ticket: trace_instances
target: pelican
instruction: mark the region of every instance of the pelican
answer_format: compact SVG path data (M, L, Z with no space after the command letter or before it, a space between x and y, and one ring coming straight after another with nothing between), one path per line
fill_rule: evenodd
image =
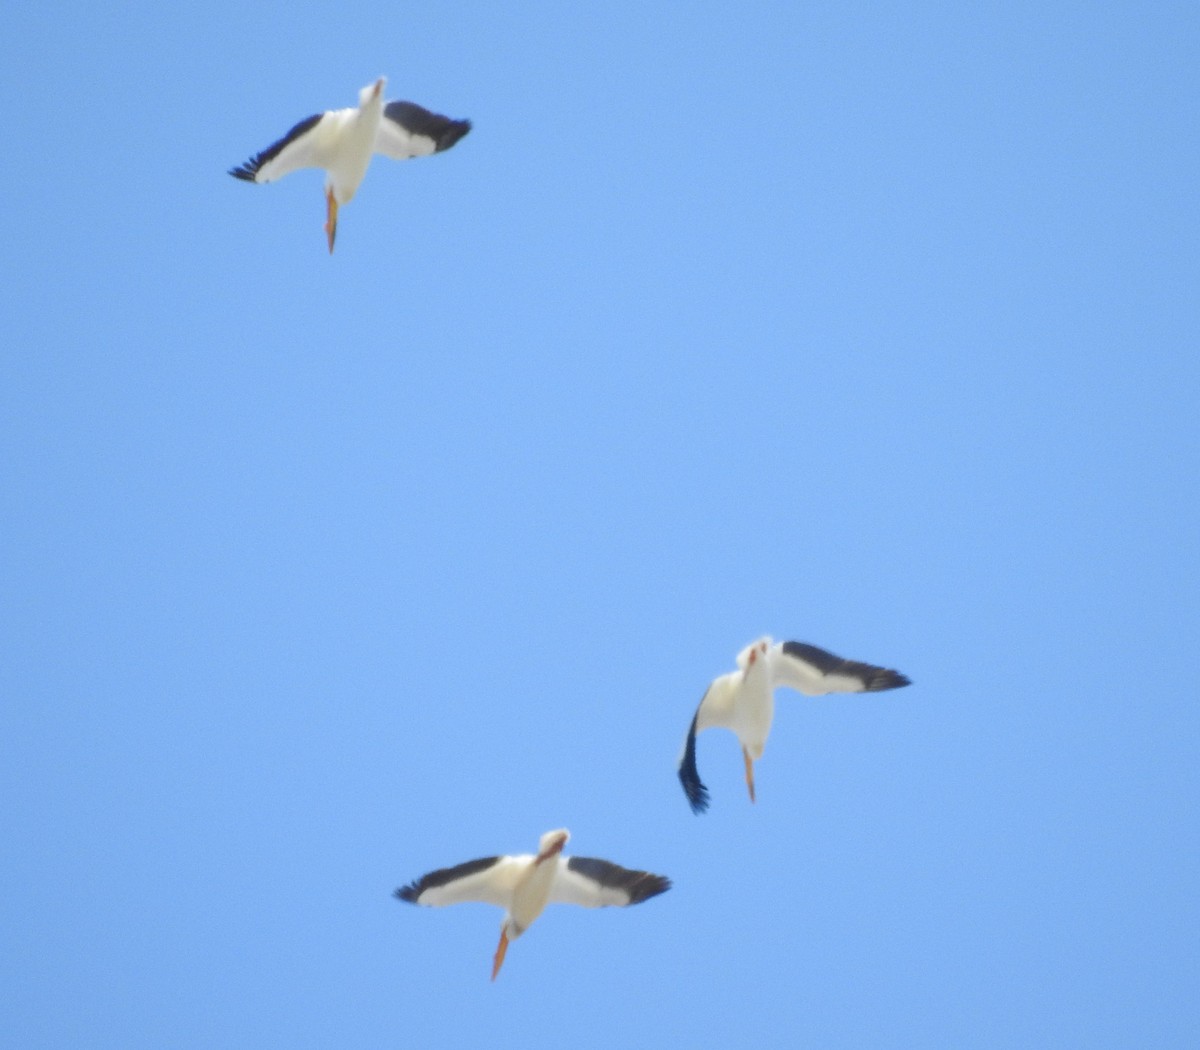
M570 836L565 828L542 834L537 855L490 856L431 872L393 892L399 900L426 906L441 906L472 901L490 903L505 909L499 943L493 959L492 980L496 980L510 942L522 935L550 903L567 903L585 907L626 906L640 903L670 889L670 879L643 871L627 869L603 859L562 856L562 851Z
M746 781L751 802L755 801L753 763L762 756L773 718L773 695L776 688L785 686L811 696L833 693L878 692L910 685L910 679L894 670L843 659L817 646L791 641L776 643L769 637L761 638L743 649L736 658L739 670L719 676L709 685L694 716L678 764L678 776L694 813L703 813L709 806L709 793L699 776L696 763L696 734L710 727L728 728L736 734L742 746Z
M298 122L284 137L228 173L236 178L253 183L269 183L299 169L314 167L326 170L325 191L327 207L326 231L330 254L334 250L339 206L348 203L356 194L374 152L399 160L446 151L466 135L472 126L468 120L453 120L403 100L384 103L385 76L359 90L359 107L327 111Z

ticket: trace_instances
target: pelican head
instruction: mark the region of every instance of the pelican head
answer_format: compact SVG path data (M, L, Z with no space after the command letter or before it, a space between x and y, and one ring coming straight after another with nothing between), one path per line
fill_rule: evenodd
M757 640L746 647L737 655L736 661L739 668L745 673L761 657L765 655L773 640L768 635Z
M568 829L558 829L544 834L540 837L538 855L535 862L539 864L553 856L561 853L570 837Z
M377 99L381 99L386 85L386 77L381 76L374 82L360 89L359 96L360 101L359 104L360 108L365 108L368 104Z

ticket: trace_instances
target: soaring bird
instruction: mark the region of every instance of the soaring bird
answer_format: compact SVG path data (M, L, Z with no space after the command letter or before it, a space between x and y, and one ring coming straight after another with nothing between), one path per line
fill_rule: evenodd
M689 803L696 814L708 809L709 793L699 776L696 763L696 734L710 727L728 728L736 734L742 746L746 781L751 801L755 801L753 763L761 757L773 721L773 691L782 685L812 696L834 693L876 692L910 685L910 679L899 672L860 662L846 660L813 645L791 641L777 643L765 636L743 649L736 658L739 670L718 676L707 688L690 726L678 766L678 774Z
M635 905L666 891L672 885L667 877L626 868L602 859L562 856L562 851L570 836L565 828L542 834L537 855L492 856L433 871L394 892L399 900L421 905L440 906L473 901L489 903L505 909L499 943L493 959L492 981L499 972L510 941L517 939L538 918L548 903L566 903L589 907Z
M359 107L327 111L298 122L284 137L228 173L233 177L253 183L272 182L296 170L313 167L325 169L326 223L329 251L333 252L337 226L338 207L354 198L374 152L399 160L446 151L468 133L472 126L468 120L454 120L405 101L384 102L385 76L359 90Z

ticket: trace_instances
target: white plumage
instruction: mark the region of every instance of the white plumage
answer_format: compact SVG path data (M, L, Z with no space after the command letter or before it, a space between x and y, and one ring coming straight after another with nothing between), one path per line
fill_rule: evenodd
M747 786L752 803L755 799L753 763L761 757L774 718L774 689L784 686L812 696L827 694L886 690L909 685L911 680L898 672L868 664L843 659L823 649L801 642L775 643L768 637L759 639L741 651L736 658L739 670L719 676L707 689L692 721L678 765L678 775L693 812L700 813L709 807L709 794L698 773L696 762L696 734L711 726L733 730L742 745Z
M670 889L670 880L663 876L625 868L605 860L561 855L570 833L564 828L541 835L538 853L489 857L434 871L395 891L394 895L402 901L429 906L441 906L467 902L485 902L505 909L499 944L493 960L492 980L500 970L509 942L521 936L550 903L567 903L585 907L622 906L637 904Z
M383 95L387 80L383 76L359 91L359 107L326 111L299 122L282 138L229 173L237 179L266 184L302 168L323 168L326 172L327 232L329 249L332 254L336 233L338 207L352 199L361 183L374 152L398 160L428 155L449 149L471 129L470 121L449 119L410 102L396 101L384 104Z

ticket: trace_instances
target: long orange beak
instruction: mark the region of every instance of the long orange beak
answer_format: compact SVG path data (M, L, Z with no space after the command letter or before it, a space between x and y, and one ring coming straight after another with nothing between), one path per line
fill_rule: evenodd
M326 191L327 203L327 220L324 228L327 235L330 255L333 253L336 234L338 205L331 188Z
M753 760L746 749L743 747L743 752L745 767L745 776L751 802L756 802L753 769Z
M500 940L493 961L493 968L491 980L495 980L500 970L505 957L508 945L508 940L506 927L503 927L501 933Z

